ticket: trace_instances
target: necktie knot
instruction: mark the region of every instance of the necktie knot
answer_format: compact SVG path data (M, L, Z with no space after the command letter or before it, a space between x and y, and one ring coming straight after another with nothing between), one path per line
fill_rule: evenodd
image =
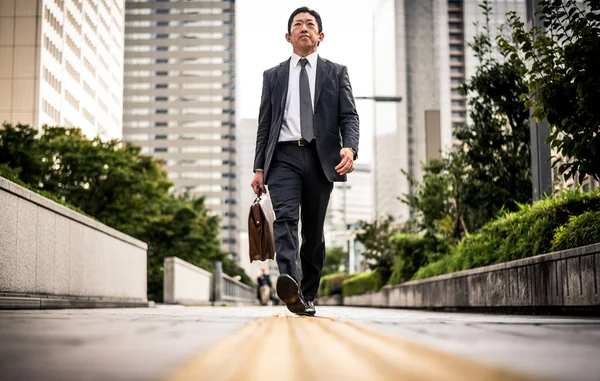
M299 61L299 62L303 68L307 65L308 61L306 58L301 58Z

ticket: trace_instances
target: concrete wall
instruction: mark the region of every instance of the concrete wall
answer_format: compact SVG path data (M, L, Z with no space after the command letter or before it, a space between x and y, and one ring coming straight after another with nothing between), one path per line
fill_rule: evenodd
M141 242L36 194L0 177L0 308L13 308L26 307L30 308L122 306L147 305L147 245Z
M580 310L600 307L600 243L587 246L475 269L462 271L421 280L407 282L400 285L386 286L377 292L343 298L343 305L412 308L487 308Z
M343 296L339 294L335 295L334 295L323 297L319 297L318 300L318 305L332 305L334 306L343 304Z
M167 257L164 262L164 303L191 305L209 305L211 302L212 286L212 274L209 272L175 257Z

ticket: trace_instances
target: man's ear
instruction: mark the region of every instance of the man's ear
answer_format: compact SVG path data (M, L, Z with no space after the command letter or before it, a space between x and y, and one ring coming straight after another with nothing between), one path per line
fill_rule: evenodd
M319 42L322 42L325 36L323 32L322 31L319 35Z
M285 36L287 42L291 43L291 35L288 33L286 33Z

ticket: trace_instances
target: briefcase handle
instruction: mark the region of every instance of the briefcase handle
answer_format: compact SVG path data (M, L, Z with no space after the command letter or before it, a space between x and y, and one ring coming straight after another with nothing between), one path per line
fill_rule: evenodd
M259 188L257 196L254 201L254 203L259 202L261 199L262 194L262 190Z

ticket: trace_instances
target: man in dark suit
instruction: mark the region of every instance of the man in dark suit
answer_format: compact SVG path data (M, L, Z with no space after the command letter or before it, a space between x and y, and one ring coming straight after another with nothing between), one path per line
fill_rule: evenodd
M346 175L353 171L358 149L359 135L359 120L346 67L319 57L316 49L324 37L320 15L314 10L303 7L295 10L288 19L288 31L284 37L293 47L292 57L275 67L264 72L262 94L260 106L254 165L255 174L251 184L255 193L265 192L265 184L268 186L275 214L274 231L277 264L280 272L276 286L278 296L287 306L290 311L300 315L315 315L315 310L313 302L316 297L325 256L323 228L327 208L334 181L346 181ZM298 223L300 212L302 225L302 245L298 259Z

